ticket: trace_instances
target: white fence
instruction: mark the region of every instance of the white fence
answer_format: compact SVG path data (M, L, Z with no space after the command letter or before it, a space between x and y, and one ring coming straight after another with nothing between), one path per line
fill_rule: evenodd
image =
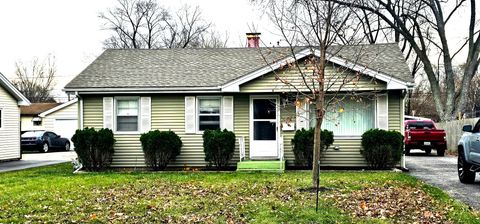
M468 125L469 124L473 126L479 118L470 118L468 119L451 121L437 124L438 127L445 130L446 131L447 143L447 147L449 150L456 151L457 149L457 144L459 140L463 133L462 128L464 125Z

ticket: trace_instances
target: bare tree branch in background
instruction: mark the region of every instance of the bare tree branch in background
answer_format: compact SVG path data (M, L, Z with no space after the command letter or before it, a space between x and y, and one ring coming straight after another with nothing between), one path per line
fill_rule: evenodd
M439 0L393 0L329 0L334 2L353 7L373 13L377 15L392 28L396 31L398 38L402 38L411 46L422 65L423 70L427 76L433 96L436 110L442 121L454 119L457 113L465 111L466 104L468 93L472 80L478 69L480 58L480 38L476 16L476 0L441 1ZM470 12L470 17L468 22L469 26L465 39L465 44L459 49L453 49L448 42L445 28L450 20L463 6L469 6ZM468 53L463 72L462 79L458 85L455 81L455 73L453 70L453 59L461 49L465 49ZM443 71L445 77L440 77L439 72L440 67ZM434 58L432 51L433 49L439 58ZM445 88L441 88L441 82L445 82ZM447 4L453 4L453 7L447 7Z
M157 0L118 0L118 5L114 8L106 11L99 14L99 18L104 21L104 29L109 30L113 32L112 36L104 41L105 48L124 48L145 49L168 48L207 47L225 46L226 42L222 36L213 29L213 25L203 19L199 6L193 8L188 5L184 5L177 13L172 13L158 4Z
M52 56L48 56L44 61L40 61L37 57L30 63L26 64L20 61L16 61L16 69L15 73L16 77L13 81L13 83L22 94L29 99L32 103L47 102L55 102L51 95L54 85L55 87L56 69L55 58Z

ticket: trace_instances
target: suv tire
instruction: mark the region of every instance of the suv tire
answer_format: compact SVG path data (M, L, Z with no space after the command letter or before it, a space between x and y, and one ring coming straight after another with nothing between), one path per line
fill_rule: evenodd
M472 165L468 163L465 159L465 155L464 154L463 149L459 149L458 153L458 157L457 166L458 174L460 182L467 184L471 184L474 183L475 179L475 172L471 171L470 169Z

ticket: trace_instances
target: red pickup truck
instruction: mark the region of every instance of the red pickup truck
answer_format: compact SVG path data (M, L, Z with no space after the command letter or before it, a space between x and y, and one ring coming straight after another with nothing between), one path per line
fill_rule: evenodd
M444 130L437 128L433 121L429 120L408 120L404 122L405 128L405 133L404 137L405 147L405 151L407 155L409 154L411 149L420 149L425 151L427 155L430 154L432 149L436 149L438 156L444 156L446 148L446 134Z

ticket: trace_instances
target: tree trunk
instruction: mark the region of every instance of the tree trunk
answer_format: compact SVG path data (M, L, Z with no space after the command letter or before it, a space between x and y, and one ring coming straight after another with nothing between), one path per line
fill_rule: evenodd
M321 156L321 127L324 115L325 92L324 91L325 70L326 62L326 48L323 46L321 46L319 62L317 67L318 75L318 92L314 93L315 97L315 108L316 122L314 134L314 148L313 153L312 180L312 184L313 188L316 188L316 184L319 179L319 163Z

